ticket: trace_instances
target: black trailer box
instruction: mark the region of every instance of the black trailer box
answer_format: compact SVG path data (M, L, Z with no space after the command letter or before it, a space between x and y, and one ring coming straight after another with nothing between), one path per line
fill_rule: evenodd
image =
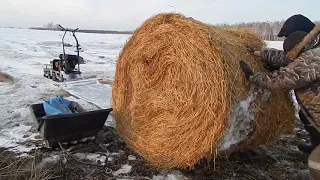
M78 113L59 115L46 116L42 103L38 104L34 104L30 106L30 110L37 128L45 142L46 142L46 146L51 148L57 145L58 142L68 142L80 140L84 138L96 136L98 132L102 129L106 121L109 114L113 108L90 111L85 111L82 106L77 103L78 102L71 101L72 110Z

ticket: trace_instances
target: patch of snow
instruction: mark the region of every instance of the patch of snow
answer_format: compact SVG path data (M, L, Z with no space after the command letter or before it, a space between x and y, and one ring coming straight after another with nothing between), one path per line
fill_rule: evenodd
M283 41L265 41L267 45L268 48L273 48L281 50L283 50Z
M129 162L130 161L136 160L136 157L132 155L129 155L128 158Z
M300 108L298 104L298 102L295 94L294 91L290 91L290 94L292 102L295 108L295 115L297 119L300 119L299 114Z
M81 160L88 160L92 162L95 162L97 164L105 165L105 160L106 162L107 157L99 154L87 153L77 153L73 155L75 156Z
M60 156L59 155L55 155L51 157L47 157L43 158L41 162L36 165L37 170L38 169L42 169L55 165L59 162L60 158Z
M186 177L179 171L172 171L166 172L164 171L162 172L158 175L154 175L152 178L152 180L186 180L190 179Z
M28 140L35 140L35 138L33 138L39 134L35 133L31 133L30 130L32 126L28 126L21 124L18 126L16 126L11 128L7 128L0 131L0 147L8 148L10 150L16 152L28 152L32 150L36 146L27 147L21 144L22 143Z
M71 141L71 144L76 145L78 142L79 141Z
M106 121L105 125L111 127L116 128L116 123L113 115L111 111Z
M33 157L31 156L27 153L23 153L17 156L18 157Z
M107 161L108 159L108 162L111 162L115 159L112 157L108 157Z
M227 150L237 145L244 140L246 140L252 131L252 121L254 121L255 112L259 112L257 108L254 105L257 100L264 102L271 97L271 93L265 89L258 88L252 87L247 98L238 102L236 102L232 109L231 113L228 119L228 125L226 133L220 141L219 148L220 151Z
M67 164L67 159L64 157L62 161L62 164L65 164L63 165Z
M81 142L85 142L89 139L88 138L84 138L79 141Z
M93 136L88 138L91 140L94 140L96 138Z
M250 91L247 98L241 101L235 103L232 108L232 112L228 119L228 124L227 131L224 136L220 142L219 146L219 150L227 150L232 147L237 145L244 140L246 140L252 130L251 124L254 119L254 114L258 111L252 104L258 100L263 102L269 99L271 95L269 91L261 89L255 88ZM283 41L266 41L268 48L273 48L281 50L283 49L282 47Z
M113 152L112 151L111 156L120 156L121 154L121 152Z
M127 174L131 172L132 166L126 164L124 165L118 170L112 173L114 177L115 176L119 176L121 174Z

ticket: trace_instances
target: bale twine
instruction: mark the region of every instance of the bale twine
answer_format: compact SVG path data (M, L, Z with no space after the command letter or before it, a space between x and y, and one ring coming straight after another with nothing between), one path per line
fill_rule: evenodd
M118 59L112 93L112 101L117 130L128 146L142 156L152 165L159 168L192 168L195 163L205 157L216 157L221 152L228 152L271 142L278 138L280 134L289 129L294 121L294 112L292 104L289 100L288 93L280 92L271 93L265 90L253 87L245 78L239 67L239 60L245 60L256 71L264 70L259 60L248 53L244 46L245 43L259 50L264 44L260 37L250 29L227 29L211 26L178 14L164 13L152 17L143 23L133 34L122 50Z

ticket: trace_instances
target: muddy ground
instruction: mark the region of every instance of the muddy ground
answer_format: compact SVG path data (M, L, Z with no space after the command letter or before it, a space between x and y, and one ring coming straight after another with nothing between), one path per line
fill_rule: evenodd
M180 171L176 170L164 171L153 169L141 158L133 152L127 148L125 143L116 134L114 129L110 127L105 127L98 135L97 139L75 145L63 145L64 150L59 149L51 150L42 147L42 141L26 143L36 143L39 148L30 152L29 155L21 155L8 152L4 149L1 150L0 171L0 179L64 179L68 180L75 179L104 179L108 180L121 179L148 180L146 179L162 180L166 179L169 180L192 179L196 180L233 179L255 179L259 180L288 179L303 180L308 179L307 162L307 155L303 154L297 149L297 145L303 141L308 141L307 133L299 127L295 129L294 135L285 135L278 141L271 145L258 147L245 152L239 152L227 157L222 157L215 161L216 162L204 160L197 164L194 170L186 171ZM103 156L102 160L95 161L81 160L74 155L78 153L82 153L86 154L91 153L99 154ZM129 167L130 171L119 173L119 169L125 167ZM43 158L51 158L52 160L43 161Z

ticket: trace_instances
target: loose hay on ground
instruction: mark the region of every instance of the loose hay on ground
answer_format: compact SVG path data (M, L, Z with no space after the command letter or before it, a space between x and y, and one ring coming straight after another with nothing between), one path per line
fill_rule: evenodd
M0 82L13 82L13 77L5 73L1 72L0 73Z
M58 178L51 172L53 171L47 170L37 169L35 163L36 165L36 158L40 155L30 156L20 156L20 157L16 154L10 152L3 148L0 148L0 179L3 180L20 180L24 179L35 180L44 180Z
M228 120L233 112L233 106L251 95L258 99L246 106L251 112L247 115L253 118L248 125L248 137L240 144L234 144L228 151L241 149L271 142L278 138L281 133L290 129L294 119L293 109L287 92L275 92L271 93L272 101L267 97L268 93L264 90L252 88L250 83L245 79L239 67L239 60L246 60L255 72L264 70L259 60L248 53L244 45L248 44L256 49L261 49L264 45L263 41L256 33L249 29L225 29L211 26L178 14L164 13L155 16L144 22L142 26L137 29L122 50L118 59L112 93L112 100L118 132L128 145L154 166L164 168L178 167L183 168L192 167L196 162L205 157L215 157L218 153L220 142L229 130ZM236 120L242 120L235 116Z

